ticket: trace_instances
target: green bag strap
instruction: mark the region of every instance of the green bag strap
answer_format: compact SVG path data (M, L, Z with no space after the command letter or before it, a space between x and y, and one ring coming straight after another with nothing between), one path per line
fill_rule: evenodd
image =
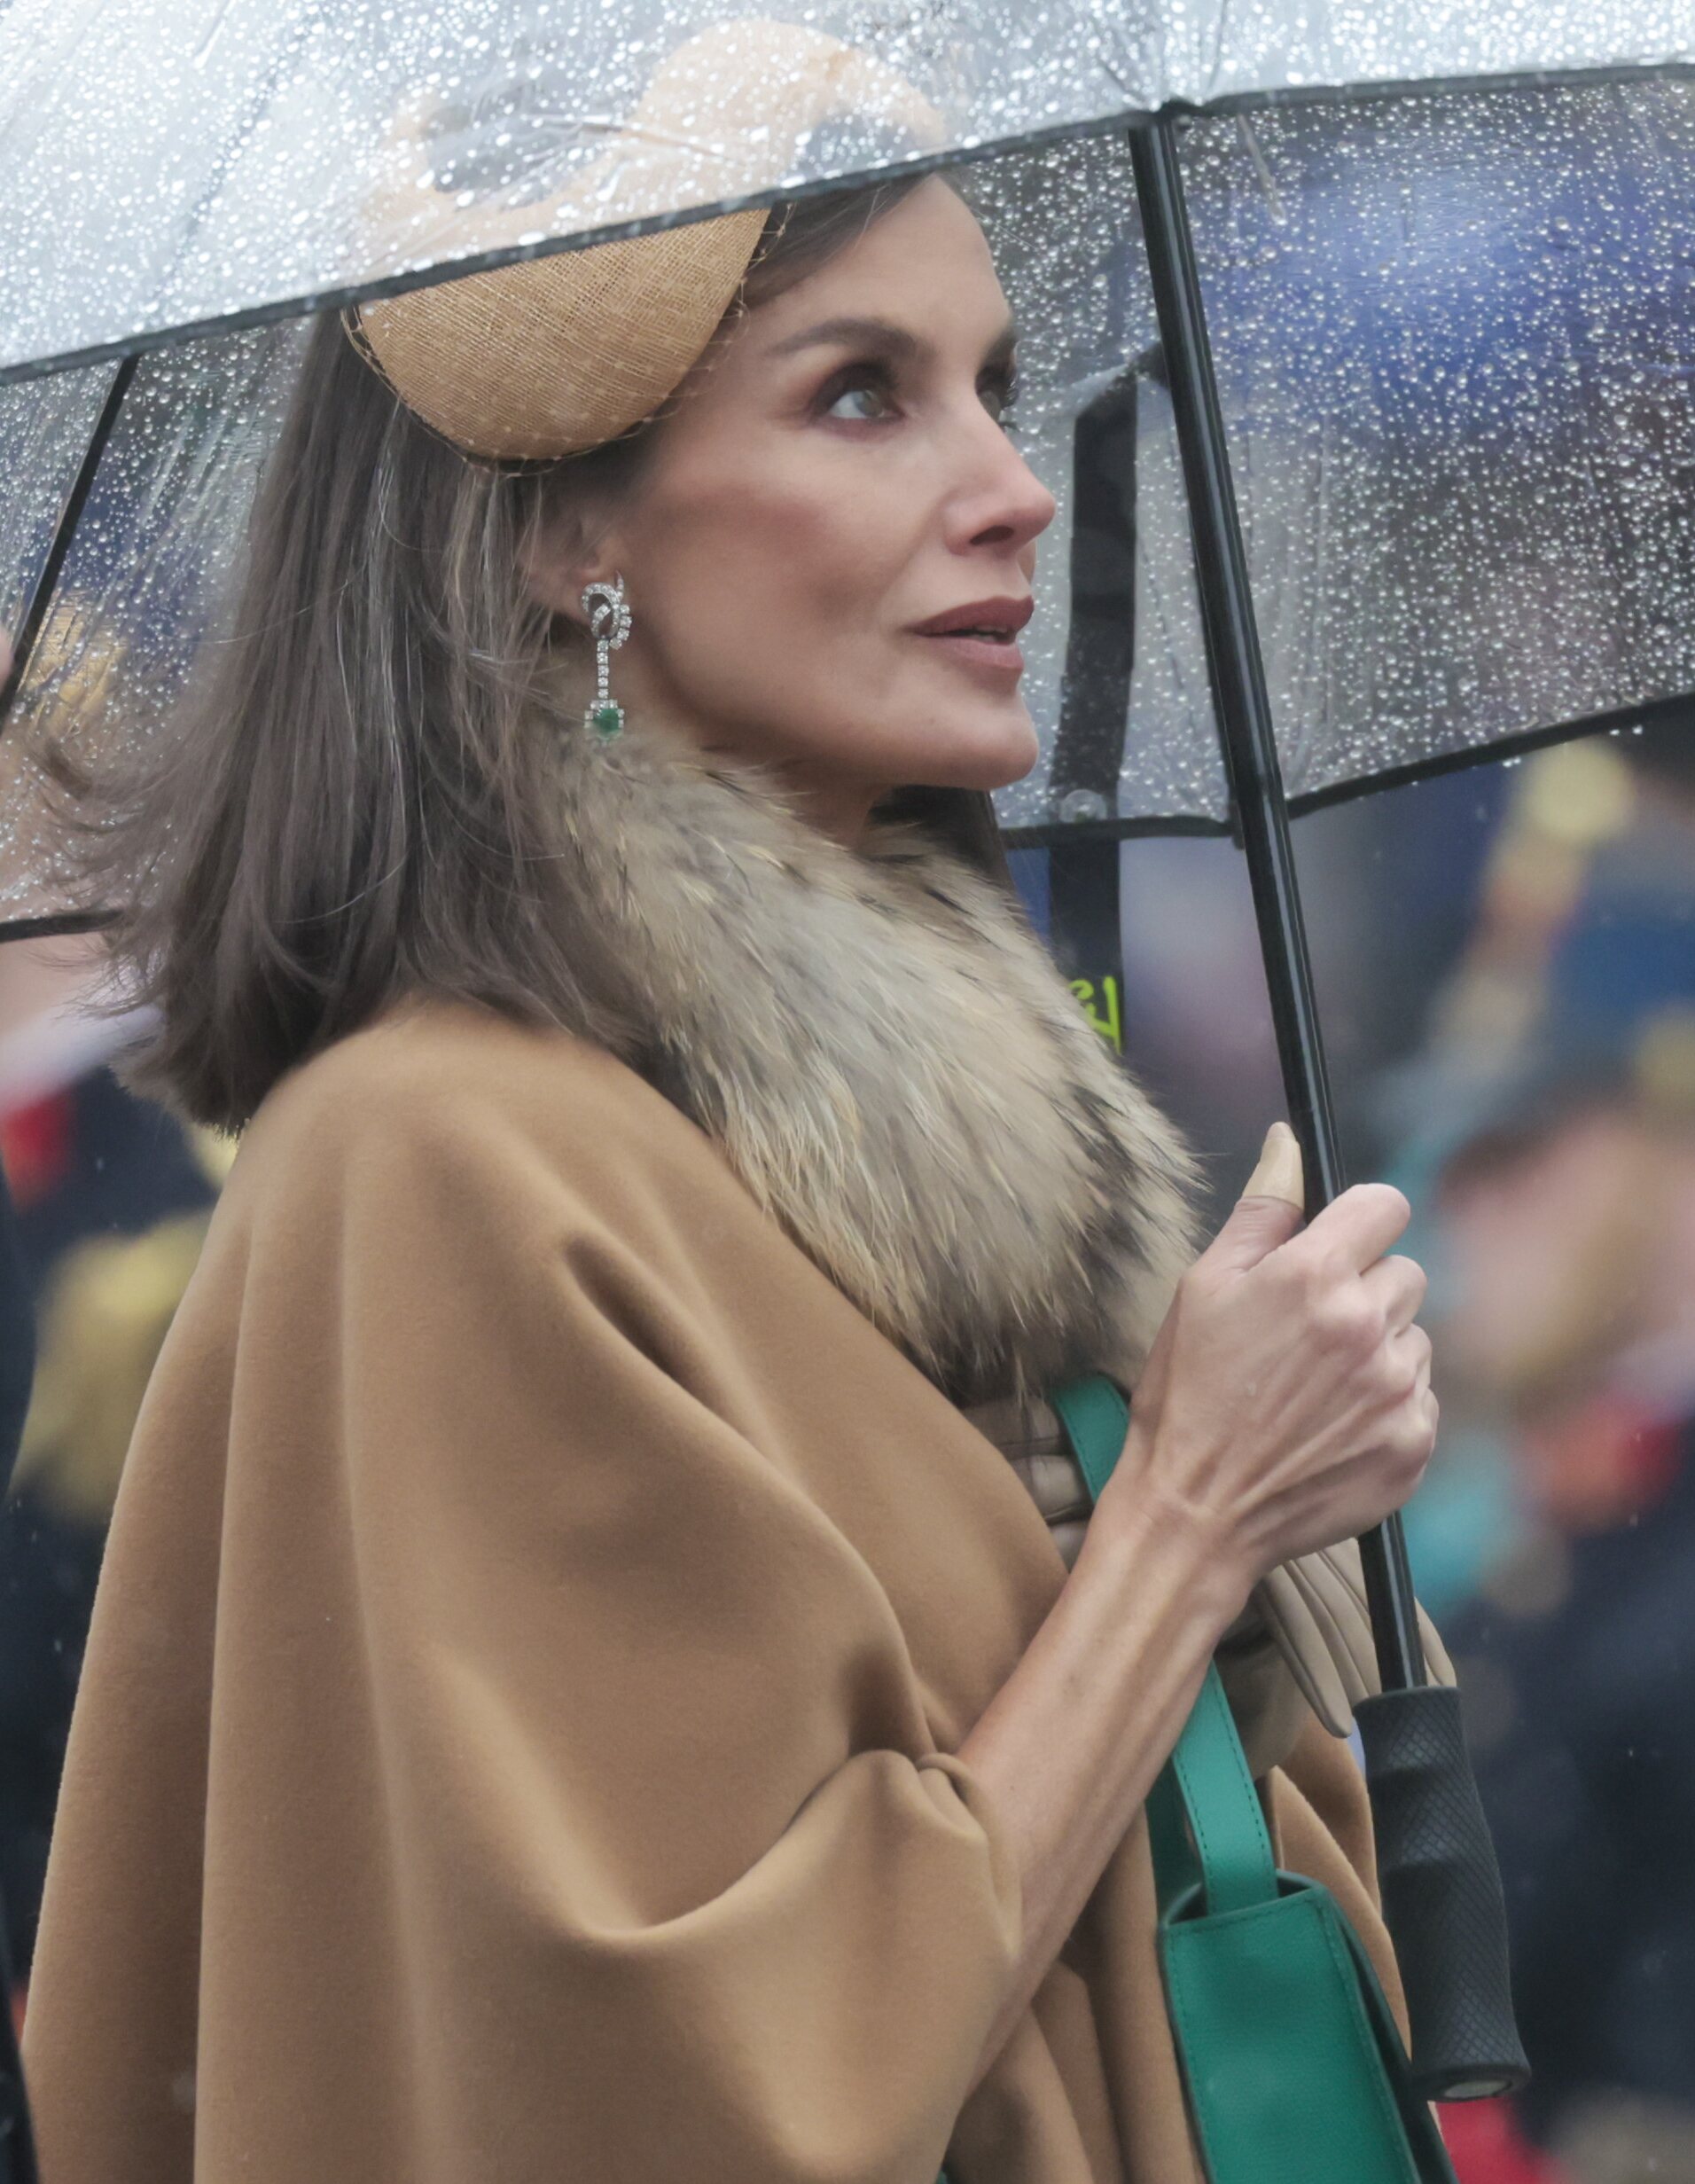
M1171 1760L1193 1836L1206 1907L1213 1914L1241 1910L1277 1900L1279 1892L1274 1854L1258 1793L1250 1774L1216 1665L1211 1664Z
M1093 1503L1097 1502L1124 1445L1129 1421L1129 1406L1121 1389L1105 1375L1091 1374L1051 1389L1048 1399L1059 1418ZM1163 1768L1146 1801L1146 1810L1160 1908L1202 1882L1183 1820L1182 1797L1174 1772Z
M1089 1490L1091 1504L1098 1501L1121 1455L1130 1423L1129 1404L1121 1390L1105 1375L1096 1374L1073 1380L1051 1391L1047 1398L1061 1421Z
M1205 2172L1215 2184L1310 2184L1315 2177L1347 2176L1352 2184L1455 2184L1454 2172L1427 2108L1412 2092L1398 2034L1362 1944L1328 1892L1314 1882L1276 1873L1266 1823L1215 1664L1210 1665L1187 1723L1146 1802L1160 1909L1160 1953L1170 2022ZM1057 1389L1053 1400L1094 1500L1099 1497L1124 1444L1129 1413L1123 1394L1099 1375Z
M1274 1855L1262 1812L1216 1668L1210 1664L1191 1714L1148 1801L1148 1816L1162 1904L1192 1883L1197 1857L1206 1906L1212 1913L1228 1912L1277 1900L1278 1890ZM1129 1406L1121 1389L1105 1375L1091 1374L1065 1384L1050 1394L1094 1501L1097 1501L1123 1447L1129 1423ZM1182 1826L1179 1804L1188 1815L1195 1851L1191 1855Z

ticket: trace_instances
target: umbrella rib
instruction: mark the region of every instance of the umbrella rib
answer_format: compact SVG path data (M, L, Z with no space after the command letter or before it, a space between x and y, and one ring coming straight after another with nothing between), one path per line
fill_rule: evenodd
M12 645L12 664L0 688L0 734L4 732L54 596L83 510L136 369L136 356L124 357L118 365L75 475L62 506L52 539L31 592L29 602Z

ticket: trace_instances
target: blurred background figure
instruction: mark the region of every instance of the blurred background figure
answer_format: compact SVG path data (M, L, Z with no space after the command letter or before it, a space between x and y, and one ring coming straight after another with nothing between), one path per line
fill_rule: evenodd
M1449 1613L1481 1785L1508 1883L1521 2027L1540 2073L1522 2108L1537 2135L1562 2146L1584 2178L1695 2177L1695 1011L1662 1017L1636 1043L1636 1066L1607 1079L1574 1069L1520 1094L1446 1164L1438 1204L1452 1276L1441 1339L1450 1398L1500 1432L1511 1468L1513 1530L1472 1602Z
M1457 1084L1468 1051L1483 1082L1474 1121L1437 1164L1434 1212L1450 1278L1441 1336L1450 1401L1482 1454L1492 1436L1507 1485L1496 1554L1478 1570L1473 1598L1446 1618L1468 1693L1470 1726L1510 1895L1522 2028L1539 2077L1521 2106L1527 2127L1588 2184L1695 2180L1695 732L1675 730L1547 754L1525 782L1503 830L1477 939L1451 991L1439 1040L1441 1075Z
M12 1194L21 1272L35 1311L36 1354L33 1390L10 1492L0 1510L0 1883L8 1961L20 1990L26 1984L59 1774L104 1534L137 1407L169 1319L193 1266L220 1163L216 1149L189 1139L161 1112L123 1093L105 1062L125 1027L82 1014L98 969L96 943L65 940L0 948L0 1148Z

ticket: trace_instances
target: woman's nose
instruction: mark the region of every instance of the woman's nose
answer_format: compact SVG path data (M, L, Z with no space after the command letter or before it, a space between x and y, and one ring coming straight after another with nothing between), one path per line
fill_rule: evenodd
M1001 427L985 412L980 411L980 422L971 435L970 474L953 497L949 514L949 543L957 552L988 547L1015 553L1032 543L1051 522L1058 505L1054 497L1030 468Z

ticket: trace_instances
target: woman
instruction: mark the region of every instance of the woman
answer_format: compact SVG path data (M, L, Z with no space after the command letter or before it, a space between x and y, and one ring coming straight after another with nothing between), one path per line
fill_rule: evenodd
M69 1764L28 2026L46 2184L596 2180L929 2184L945 2154L955 2184L1176 2184L1197 2176L1158 1984L1143 1798L1222 1644L1285 1859L1332 1883L1391 1976L1357 1780L1249 1610L1278 1565L1375 1523L1414 1487L1434 1430L1418 1268L1389 1254L1407 1209L1386 1188L1353 1190L1301 1233L1287 1131L1219 1238L1187 1272L1186 1156L1074 1006L1000 878L984 795L1034 763L1015 644L1051 501L1005 434L1012 336L981 232L950 187L934 179L768 223L733 308L655 420L572 461L504 475L465 463L383 384L380 325L319 328L259 518L246 609L198 741L139 811L151 884L122 944L160 1014L143 1081L246 1139L141 1419L116 1520ZM1024 1480L985 1434L1066 1374L1101 1368L1138 1383L1130 1439L1070 1570ZM590 693L595 586L622 587L629 638L605 659L616 721ZM1022 1468L1043 1489L1059 1460L1037 1444Z

